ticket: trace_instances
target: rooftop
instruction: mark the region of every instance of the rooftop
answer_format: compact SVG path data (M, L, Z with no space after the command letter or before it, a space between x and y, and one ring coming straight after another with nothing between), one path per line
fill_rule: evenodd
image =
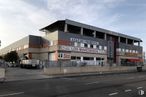
M57 26L58 27L64 27L65 24L67 24L75 26L84 28L97 31L105 33L110 35L122 37L130 39L141 42L143 41L139 38L131 36L117 32L108 30L106 29L101 28L86 24L85 24L71 20L67 19L64 20L59 20L41 29L40 30L40 31L51 30L52 30L52 28Z

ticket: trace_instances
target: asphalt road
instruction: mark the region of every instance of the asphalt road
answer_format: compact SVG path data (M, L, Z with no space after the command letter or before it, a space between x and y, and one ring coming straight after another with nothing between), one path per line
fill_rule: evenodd
M137 73L117 74L105 75L91 76L87 76L67 78L58 78L48 79L21 81L15 81L3 83L0 83L0 97L146 97L146 72L141 72L143 73ZM139 93L137 93L141 90L145 91L145 94L143 95L139 95Z

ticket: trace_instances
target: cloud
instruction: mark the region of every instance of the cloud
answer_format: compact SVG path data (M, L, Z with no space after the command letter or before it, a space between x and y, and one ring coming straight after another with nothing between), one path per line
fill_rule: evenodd
M0 40L2 40L2 47L6 46L11 43L21 38L30 34L37 35L41 35L41 32L37 31L41 28L57 20L66 19L66 18L88 24L107 29L119 32L121 32L135 36L143 37L142 35L138 35L137 32L138 30L142 30L141 32L145 34L145 30L146 30L144 26L146 24L144 20L146 19L145 17L141 17L146 15L143 10L145 7L143 2L137 4L143 4L142 8L141 6L136 6L137 2L133 2L136 0L128 0L130 1L124 0L62 0L14 0L16 1L8 0L0 0ZM141 19L137 20L139 16ZM137 15L137 17L136 18L135 11Z

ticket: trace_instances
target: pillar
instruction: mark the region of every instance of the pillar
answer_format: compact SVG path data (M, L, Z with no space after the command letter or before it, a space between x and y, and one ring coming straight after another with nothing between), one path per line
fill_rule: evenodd
M104 39L107 40L107 34L105 33L104 35Z
M118 41L120 44L120 37L118 37Z
M140 46L140 42L138 42L138 46Z
M65 22L64 32L68 32L68 26Z
M81 28L80 33L82 36L83 34L83 28Z
M96 31L93 32L94 38L96 38Z

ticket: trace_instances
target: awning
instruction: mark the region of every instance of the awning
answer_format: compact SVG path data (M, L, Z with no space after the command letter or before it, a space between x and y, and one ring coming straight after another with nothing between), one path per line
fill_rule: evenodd
M128 59L129 62L143 62L143 59Z

